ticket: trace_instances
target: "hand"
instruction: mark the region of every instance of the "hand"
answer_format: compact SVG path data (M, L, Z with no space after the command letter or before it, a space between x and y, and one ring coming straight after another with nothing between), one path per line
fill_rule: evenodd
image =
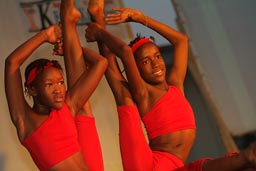
M101 29L103 29L99 24L95 23L91 22L93 23L89 23L87 29L85 31L85 37L88 43L89 42L97 41L97 40L99 37L99 33Z
M107 24L117 24L127 22L138 22L142 20L146 17L145 16L141 11L129 8L113 8L113 11L115 11L119 13L109 14L107 15L106 20L105 18Z
M63 40L62 39L58 39L56 43L54 44L54 48L52 54L52 55L56 55L63 56Z
M58 40L62 40L62 33L61 29L60 24L56 24L52 25L43 31L45 33L46 37L46 39L49 43L53 44L57 43Z
M54 55L58 55L63 56L63 43L62 34L61 25L59 24L55 24L53 25L48 28L44 30L47 38L47 41L52 44L54 44L54 48L52 54Z

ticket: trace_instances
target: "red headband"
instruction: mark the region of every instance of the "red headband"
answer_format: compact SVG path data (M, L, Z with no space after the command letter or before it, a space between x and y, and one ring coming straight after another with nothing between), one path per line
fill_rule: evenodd
M40 70L38 68L34 68L29 72L26 85L28 86L29 85L33 82L39 73ZM54 66L54 63L50 61L46 63L43 67L43 69L46 69L50 67Z
M132 45L131 48L133 53L141 46L146 43L151 42L152 42L152 40L148 38L143 38L141 39Z

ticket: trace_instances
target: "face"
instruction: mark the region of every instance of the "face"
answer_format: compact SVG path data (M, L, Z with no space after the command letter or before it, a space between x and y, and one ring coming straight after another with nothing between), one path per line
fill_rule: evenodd
M166 72L166 68L165 63L163 59L157 46L153 43L147 43L138 48L135 54L135 57L138 68L142 77L147 83L152 84L154 85L163 83L167 80L165 78Z
M41 76L37 79L35 87L36 91L36 96L33 97L37 98L41 105L56 109L60 109L62 106L65 99L66 88L65 86L64 79L62 73L59 69L53 67L49 67L51 68L44 69L40 75L38 76Z

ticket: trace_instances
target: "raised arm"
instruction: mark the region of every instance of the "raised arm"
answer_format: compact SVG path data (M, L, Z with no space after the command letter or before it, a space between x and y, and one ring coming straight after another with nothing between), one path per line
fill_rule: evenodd
M20 71L20 67L24 62L28 58L29 58L32 53L44 43L56 43L58 38L58 34L61 34L60 29L58 25L53 25L47 29L39 32L22 44L17 48L6 58L5 63L5 91L7 99L9 109L12 121L18 130L22 131L23 127L23 122L27 112L31 112L31 109L27 103L24 97L21 75Z
M120 39L109 32L97 24L93 23L90 23L86 31L86 37L88 41L101 41L108 46L108 47L114 54L120 58L122 62L125 69L126 74L128 82L129 82L129 87L134 97L136 98L136 96L140 96L140 97L147 92L146 85L144 81L141 77L134 58L131 48L124 42Z
M97 41L97 42L100 53L103 56L108 60L108 66L106 71L105 72L105 76L108 83L112 91L116 101L117 105L133 104L133 103L130 92L128 89L128 86L127 81L122 74L119 67L117 62L116 55L110 51L108 47L101 41ZM88 7L88 11L91 16L91 18L95 23L99 24L102 28L106 29L105 23L104 10L104 0L90 0L89 3Z
M129 8L114 8L112 9L118 13L112 14L108 14L106 20L108 24L116 24L126 22L134 22L142 24L155 31L161 35L169 41L174 47L174 53L173 64L171 69L170 74L167 79L169 85L170 84L175 85L183 89L183 84L185 77L187 69L188 53L188 39L186 35L182 33L175 30L167 25L147 16L140 11Z

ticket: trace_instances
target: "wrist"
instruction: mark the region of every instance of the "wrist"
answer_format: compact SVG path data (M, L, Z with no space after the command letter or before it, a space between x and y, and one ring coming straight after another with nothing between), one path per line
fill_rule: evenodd
M46 30L42 30L42 31L38 33L38 35L41 39L43 42L48 42L48 36Z
M149 17L145 15L144 16L144 21L143 25L147 27L148 27L148 23Z

